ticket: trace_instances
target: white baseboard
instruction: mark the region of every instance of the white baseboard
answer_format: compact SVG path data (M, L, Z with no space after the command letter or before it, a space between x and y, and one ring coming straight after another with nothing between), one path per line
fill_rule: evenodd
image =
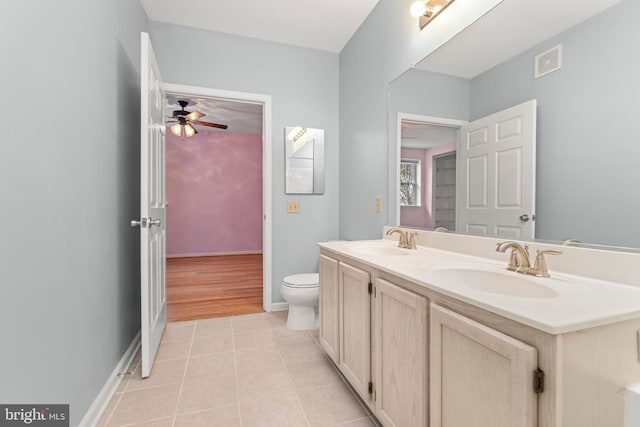
M288 310L289 306L287 302L280 302L276 303L272 303L271 306L271 310L272 312L277 311L284 311Z
M107 380L107 381L78 426L83 427L93 427L99 422L100 418L117 390L123 377L117 374L125 371L129 366L137 353L141 343L141 336L140 330L132 342Z
M255 250L251 251L246 251L224 252L218 252L196 253L172 254L167 254L167 258L173 258L196 257L216 256L233 255L244 255L261 254L264 252L260 250Z

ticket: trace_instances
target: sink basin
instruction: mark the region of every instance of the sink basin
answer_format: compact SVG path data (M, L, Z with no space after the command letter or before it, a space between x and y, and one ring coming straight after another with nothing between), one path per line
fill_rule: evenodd
M514 272L465 268L444 268L436 270L432 273L432 277L435 283L445 285L457 286L462 285L485 292L510 296L528 298L553 298L558 296L558 292L546 285L542 282L553 280L548 278L537 278L524 276Z
M412 250L397 247L397 244L377 242L358 242L348 245L348 248L355 253L364 255L385 256L405 256L410 254Z

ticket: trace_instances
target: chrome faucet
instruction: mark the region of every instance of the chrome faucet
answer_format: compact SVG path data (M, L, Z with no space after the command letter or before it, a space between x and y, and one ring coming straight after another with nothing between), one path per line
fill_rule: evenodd
M522 274L532 275L538 277L550 277L544 255L557 255L562 254L562 251L556 250L537 250L535 262L533 267L531 267L529 256L528 245L523 246L516 242L510 241L506 241L497 244L496 251L504 253L508 248L512 248L510 260L506 270L515 271Z
M395 233L399 233L399 242L398 247L408 249L416 249L415 236L418 234L414 232L410 233L406 232L398 228L391 228L385 233L388 235Z
M516 242L512 241L505 241L497 244L496 251L503 253L510 248L512 249L509 263L506 270L513 271L518 271L521 269L530 269L531 267L529 259L528 245L523 246Z

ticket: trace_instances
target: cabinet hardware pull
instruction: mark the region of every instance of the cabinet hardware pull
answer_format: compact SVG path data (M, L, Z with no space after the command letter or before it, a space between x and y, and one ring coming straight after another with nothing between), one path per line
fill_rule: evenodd
M534 373L534 392L537 394L544 392L544 379L545 375L543 371L538 368Z

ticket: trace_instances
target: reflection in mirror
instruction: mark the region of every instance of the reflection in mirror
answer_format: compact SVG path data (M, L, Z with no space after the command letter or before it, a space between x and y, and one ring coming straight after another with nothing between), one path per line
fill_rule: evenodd
M400 225L417 228L431 228L444 227L450 230L455 230L456 168L456 145L458 137L458 128L435 123L438 120L429 120L426 116L422 122L416 116L412 120L400 119L401 142L399 171L400 213Z
M518 38L521 26L512 24L518 19L502 22L491 14L503 8L517 6L518 0L505 0L500 5L413 68L389 85L389 122L394 130L398 111L471 121L531 99L537 99L536 207L535 240L561 242L568 239L578 239L581 245L598 245L640 248L640 235L637 231L636 217L640 211L640 198L634 196L633 186L640 182L640 170L637 166L640 150L635 124L640 114L640 55L635 54L640 36L640 27L635 20L640 14L640 4L637 0L605 1L593 17L584 16L569 27L556 28L554 32L529 43L524 50L514 51L492 63L486 61L493 55L475 48L479 43L485 48L506 51L505 44L512 38ZM535 57L558 45L562 46L560 68L535 79ZM388 163L392 178L396 176L399 154ZM390 137L391 155L395 152L397 138L392 133ZM396 196L398 186L390 183L390 201ZM414 99L408 95L408 79L415 90ZM494 29L479 36L483 25L490 25ZM469 48L469 39L475 39L476 45ZM495 32L501 40L497 41L491 38ZM399 208L395 223L401 219ZM390 210L391 224L394 219Z
M286 157L285 162L285 190L286 194L324 194L324 129L318 129L298 127L286 127L285 132L285 153Z

